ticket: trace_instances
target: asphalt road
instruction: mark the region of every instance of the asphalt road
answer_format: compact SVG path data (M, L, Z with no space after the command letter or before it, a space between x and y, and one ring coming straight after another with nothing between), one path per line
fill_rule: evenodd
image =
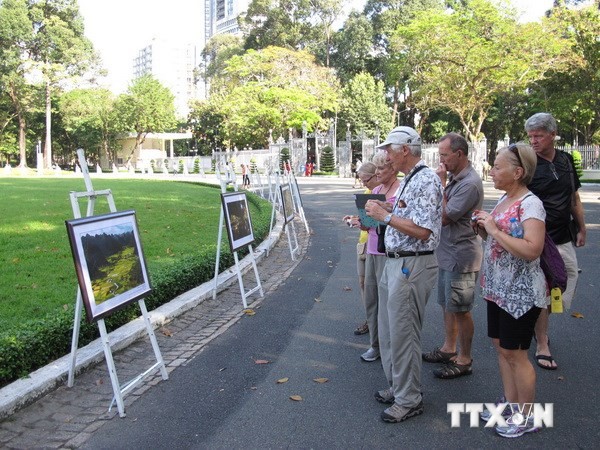
M480 298L475 306L474 375L453 380L437 380L431 372L435 365L423 365L424 414L399 424L381 422L380 414L384 407L373 399L373 392L386 386L380 363L363 363L358 356L368 348L368 336L355 336L352 331L365 317L358 295L355 262L356 230L349 229L341 220L342 215L354 212L352 180L299 179L307 217L313 232L306 256L280 288L264 300L254 316L242 318L238 324L216 339L186 365L175 370L168 381L159 383L126 409L128 417L109 420L84 444L87 449L234 448L503 448L510 444L528 448L598 448L600 437L598 426L597 350L600 344L596 321L600 311L598 273L600 230L600 186L586 186L582 189L588 226L588 244L578 252L581 269L578 291L572 311L551 318L551 350L559 365L559 371L537 369L537 402L554 403L554 427L510 441L483 427L470 428L464 416L461 428L451 428L446 408L449 402L493 402L502 391L495 353L486 334L485 306ZM442 312L433 300L427 306L423 338L424 350L442 344ZM498 194L487 184L485 208L489 210ZM570 312L580 312L584 318L573 318ZM314 382L314 378L328 378L327 383ZM267 360L269 364L256 364L255 360ZM293 395L301 396L301 401L290 400Z

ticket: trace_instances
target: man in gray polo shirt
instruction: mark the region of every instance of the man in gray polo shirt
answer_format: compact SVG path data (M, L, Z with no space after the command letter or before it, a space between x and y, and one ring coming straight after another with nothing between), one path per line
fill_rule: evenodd
M421 160L421 138L415 130L402 125L392 130L385 141L378 148L384 149L393 168L404 173L405 177L400 185L396 203L393 207L389 203L371 200L367 202L366 209L368 215L379 221L387 224L385 235L386 259L378 291L379 297L378 322L381 360L389 387L377 392L374 397L380 402L392 404L380 414L384 421L395 423L423 413L423 405L421 389L421 335L427 299L437 276L437 261L433 253L439 242L442 223L442 187L439 177Z
M424 361L444 364L433 372L436 377L444 379L454 378L472 374L471 346L474 333L474 323L470 312L473 306L476 281L482 262L482 252L481 239L475 234L471 225L472 210L481 209L484 195L481 179L468 160L468 143L460 134L448 133L439 140L440 165L436 171L444 187L442 226L440 243L435 252L439 266L438 275L438 302L442 308L445 332L444 342L442 346L422 355Z

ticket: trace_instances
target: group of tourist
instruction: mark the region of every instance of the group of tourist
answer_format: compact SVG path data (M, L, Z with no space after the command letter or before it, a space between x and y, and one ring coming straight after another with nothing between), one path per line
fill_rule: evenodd
M503 392L497 402L505 404L506 425L496 425L496 432L503 437L517 437L537 429L529 412L534 400L536 373L527 355L532 338L536 339L535 363L543 369L554 370L558 367L550 352L548 336L549 289L539 263L546 231L556 244L567 268L568 282L563 297L564 306L569 309L579 276L575 248L584 245L586 236L583 208L577 191L580 184L571 156L554 148L557 128L555 119L549 113L537 113L524 123L530 144L514 144L499 150L490 171L494 187L504 193L490 213L482 210L484 193L482 180L469 161L468 142L457 133L448 133L439 140L439 165L435 170L426 166L421 157L421 138L413 128L403 126L395 128L378 148L384 150L362 165L356 174L368 192L384 194L386 200L369 200L365 205L366 214L383 225L365 228L357 216L345 216L347 223L362 228L356 257L367 321L356 330L356 334L370 333L370 348L360 356L367 363L380 359L389 385L374 394L377 401L391 405L381 413L384 421L399 422L423 413L421 374L422 361L439 364L432 373L443 380L473 374L472 344L475 328L472 314L478 277L487 307L487 331L496 350ZM434 285L443 316L444 332L442 344L430 351L422 352L421 337L427 299ZM527 420L511 420L508 404L519 404ZM481 413L482 420L488 420L492 414L486 410ZM396 178L399 172L405 174L401 182Z

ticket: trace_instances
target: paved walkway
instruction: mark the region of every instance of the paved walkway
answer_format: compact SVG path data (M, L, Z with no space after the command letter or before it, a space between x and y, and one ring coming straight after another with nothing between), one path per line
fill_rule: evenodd
M70 389L64 385L30 405L0 422L0 448L17 449L46 448L78 448L107 421L118 415L116 406L107 412L113 393L105 362L101 361L75 377L75 385ZM156 331L157 338L168 373L184 365L202 351L207 344L234 325L244 314L238 281L218 294L216 300L209 298ZM258 263L259 273L265 296L278 289L302 258L308 243L308 235L303 224L297 219L296 229L299 243L299 253L295 261L291 260L286 234L282 233L279 240L266 256ZM116 369L121 383L133 378L156 362L149 340L147 335L124 350L114 353ZM125 409L140 398L147 390L163 381L158 372L124 397ZM254 275L251 271L244 276L244 284L247 290L255 285ZM254 295L248 300L249 308L260 308L261 300Z
M296 225L302 252L296 262L291 262L285 234L259 266L266 298L279 297L270 305L257 300L249 306L261 311L250 321L237 322L244 315L237 283L218 295L217 301L207 300L157 331L160 348L170 373L177 369L170 382L163 382L158 374L125 398L126 410L136 402L126 420L111 420L118 412L106 412L113 393L104 361L76 377L74 388L61 387L0 423L0 448L176 448L174 438L180 438L183 447L254 448L267 447L322 448L447 447L502 448L508 443L484 429L450 429L446 408L447 401L491 401L499 385L495 357L484 334L484 313L479 301L475 311L479 323L474 351L477 357L477 374L467 379L440 381L430 375L431 367L425 365L423 377L427 414L396 427L379 421L380 405L372 399L372 391L383 383L380 366L361 362L357 356L366 349L366 339L350 333L362 315L356 295L348 286L355 287L354 249L355 235L338 221L343 209L353 207L348 193L357 192L339 180L302 180L303 191L313 196L307 204L311 226L316 230L310 241L301 223ZM567 314L553 319L553 349L561 366L558 372L537 370L540 402L555 401L556 427L527 438L530 447L565 448L592 448L597 436L593 431L596 404L595 371L587 357L599 343L593 319L597 314L597 289L593 272L598 263L600 186L585 186L581 191L589 226L588 245L578 252L583 271L576 308L589 320L576 319ZM141 340L114 355L120 380L128 380L154 363L148 339ZM438 307L430 301L424 333L424 349L439 345L441 321ZM249 356L264 355L273 361L267 367L247 363ZM323 390L313 381L314 373L331 378ZM487 209L498 193L486 183ZM305 396L304 402L292 402L280 390ZM233 353L240 343L251 346L251 337L256 343L248 352ZM273 324L276 314L289 316L280 329ZM284 305L281 298L295 290L297 299ZM200 390L202 380L209 380L211 396ZM109 437L119 438L122 445L104 445ZM258 367L270 370L268 377L254 375ZM275 384L275 380L284 376L297 383ZM286 341L285 330L293 328L290 339ZM326 287L312 288L327 279ZM142 435L154 444L135 439ZM281 308L267 316L268 309ZM246 365L234 367L243 358ZM140 433L142 425L152 429ZM206 345L228 330L210 346ZM177 390L182 398L173 399ZM185 382L176 386L175 379Z

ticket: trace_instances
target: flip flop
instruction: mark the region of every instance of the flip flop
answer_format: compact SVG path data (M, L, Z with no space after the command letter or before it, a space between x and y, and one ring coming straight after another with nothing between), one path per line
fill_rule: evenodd
M536 362L538 366L544 369L549 370L555 370L559 367L555 366L552 366L552 363L555 362L552 356L546 355L535 355ZM550 366L543 365L540 361L546 361L550 363Z

